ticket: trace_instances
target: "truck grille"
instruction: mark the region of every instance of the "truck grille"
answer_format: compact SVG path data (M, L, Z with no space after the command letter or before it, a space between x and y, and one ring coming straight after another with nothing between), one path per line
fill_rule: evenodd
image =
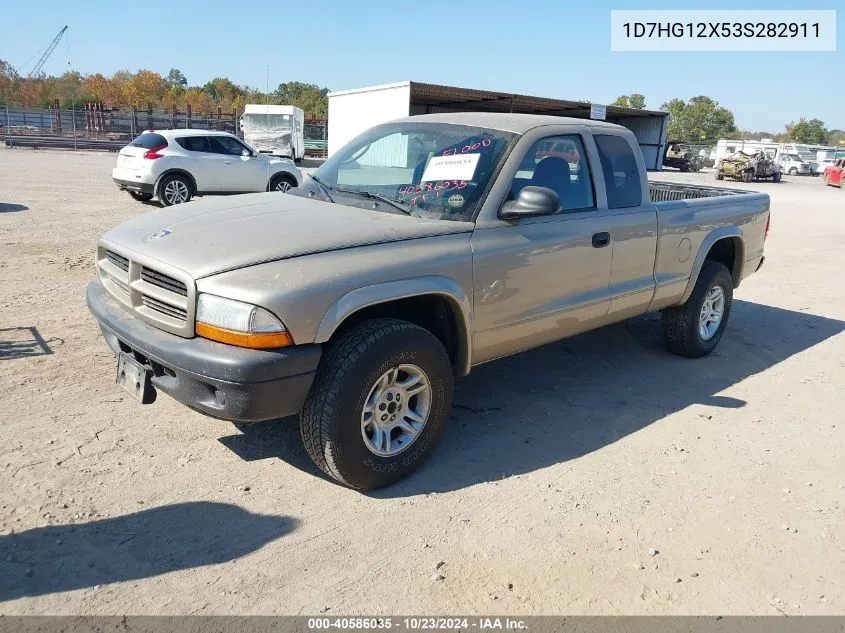
M128 273L129 269L129 259L110 250L106 250L105 255L108 260L117 267Z
M112 249L100 247L98 251L97 263L102 283L112 296L132 311L141 319L158 328L180 336L190 337L194 335L195 287L192 279L178 271L163 272L154 262L138 261L135 255L127 256Z
M175 318L184 321L187 319L187 310L172 305L142 294L141 299L143 305L155 311Z
M174 278L146 267L142 265L141 270L141 279L151 284L187 297L187 287L185 283Z

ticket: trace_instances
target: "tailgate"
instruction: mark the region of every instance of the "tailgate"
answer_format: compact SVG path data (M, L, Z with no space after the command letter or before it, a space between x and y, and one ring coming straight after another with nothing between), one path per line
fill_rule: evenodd
M144 153L149 150L141 147L126 146L119 151L117 161L117 166L124 169L135 170L140 169L145 159L143 157Z

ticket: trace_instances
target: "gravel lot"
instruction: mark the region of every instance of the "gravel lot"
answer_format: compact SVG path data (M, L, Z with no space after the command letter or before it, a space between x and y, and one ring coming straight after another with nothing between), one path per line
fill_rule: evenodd
M114 386L115 363L84 303L84 287L93 276L94 240L109 227L153 208L133 201L110 183L114 154L0 150L0 493L0 614L490 613L529 614L845 614L845 303L842 274L845 257L845 194L810 179L790 176L781 184L727 185L770 192L773 214L765 267L738 290L730 325L715 354L698 362L674 357L663 350L657 316L643 317L479 368L458 384L455 410L438 450L415 477L367 496L320 479L301 448L296 423L286 420L240 428L201 416L162 396L153 406L139 407ZM716 184L710 172L659 174L658 179Z

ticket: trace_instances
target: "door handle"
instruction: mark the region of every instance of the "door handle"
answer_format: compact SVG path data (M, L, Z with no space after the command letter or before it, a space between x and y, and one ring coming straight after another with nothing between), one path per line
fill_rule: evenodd
M610 234L607 232L601 232L592 235L592 246L596 248L601 248L607 246L610 242Z
M226 164L228 165L232 164L232 161L223 161L225 165Z

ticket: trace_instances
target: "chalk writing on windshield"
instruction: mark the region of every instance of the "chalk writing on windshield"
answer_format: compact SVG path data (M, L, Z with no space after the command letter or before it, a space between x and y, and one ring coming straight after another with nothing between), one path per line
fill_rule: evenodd
M469 144L459 148L457 147L451 147L444 150L439 154L442 156L447 156L477 151L482 148L487 148L494 142L490 139L482 139L482 140Z
M425 182L415 185L413 184L401 186L397 193L403 196L417 194L424 192L447 190L457 190L464 189L467 185L467 180L449 180L440 182Z

